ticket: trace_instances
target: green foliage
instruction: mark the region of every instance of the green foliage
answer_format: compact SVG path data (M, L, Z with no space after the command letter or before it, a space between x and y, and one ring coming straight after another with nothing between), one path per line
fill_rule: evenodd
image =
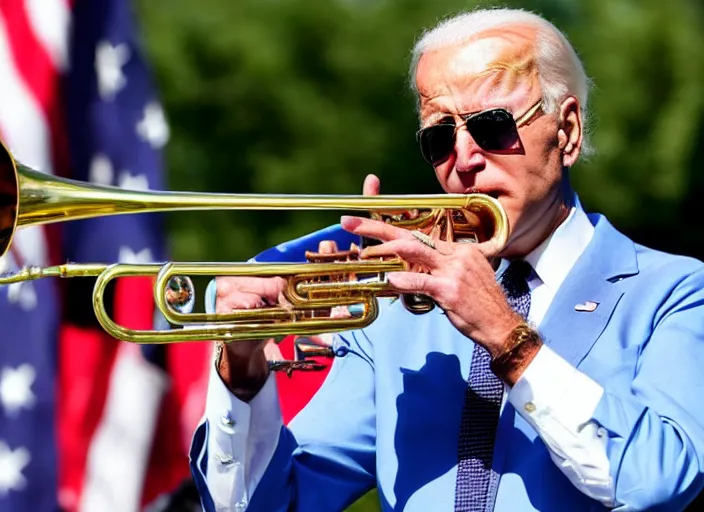
M416 126L414 101L407 89L409 50L423 28L458 10L489 2L401 0L202 0L196 4L183 0L150 0L135 3L144 29L147 52L154 66L174 136L167 151L171 189L268 193L358 193L364 176L371 171L381 176L385 193L439 192L431 170L419 159L414 137ZM605 212L619 227L658 247L702 255L699 237L692 237L688 218L704 185L696 170L701 163L704 101L703 6L690 0L593 0L589 2L535 0L503 3L538 10L564 29L582 56L595 85L591 103L598 156L574 169L574 182L587 208ZM225 212L169 215L174 258L197 260L240 260L263 248L336 221L336 212Z
M366 173L378 173L385 193L430 193L439 191L432 170L420 160L414 136L417 125L414 101L406 85L411 45L424 28L459 10L489 3L454 0L213 0L143 0L135 3L141 21L147 52L154 68L173 134L167 152L169 187L178 190L261 193L359 193ZM503 3L541 12L563 29L577 48L595 85L591 100L597 156L573 169L573 181L587 209L606 213L615 225L643 242L667 250L704 257L704 246L698 225L698 200L704 189L704 6L693 0L529 0ZM337 221L338 212L217 212L168 215L173 258L183 260L243 260L264 248Z

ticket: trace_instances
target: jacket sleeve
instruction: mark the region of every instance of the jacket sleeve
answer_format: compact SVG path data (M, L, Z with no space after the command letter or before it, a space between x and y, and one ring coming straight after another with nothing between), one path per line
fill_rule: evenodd
M586 494L618 512L634 511L681 510L704 488L704 408L700 403L704 385L704 274L700 271L681 281L666 299L654 321L650 336L641 346L637 364L630 390L600 385L544 346L511 392L509 398L519 414L533 426L546 444L553 460L574 485Z
M704 408L701 403L704 386L704 271L698 271L684 279L673 291L664 304L656 318L650 339L643 344L631 389L620 391L607 388L594 413L594 419L605 429L608 436L607 451L615 484L616 511L623 512L637 510L681 510L704 488Z
M222 396L224 386L217 376L208 392L205 418L194 436L191 453L191 467L205 510L272 511L342 510L374 486L375 446L376 433L374 405L374 370L369 341L361 331L336 337L335 346L342 357L337 357L322 387L288 427L283 426L273 376L251 403L245 404L229 394Z

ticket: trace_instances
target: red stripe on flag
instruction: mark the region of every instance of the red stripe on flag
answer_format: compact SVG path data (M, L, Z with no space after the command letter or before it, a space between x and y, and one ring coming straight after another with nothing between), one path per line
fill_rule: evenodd
M3 2L2 10L6 21L6 29L11 51L14 56L15 64L25 83L26 88L30 91L44 112L48 112L50 106L55 104L58 93L56 86L57 78L56 70L47 51L37 38L25 8L24 2L16 1Z
M61 507L68 512L77 511L82 491L88 452L95 432L102 416L118 345L116 341L100 330L65 324L61 329L58 346L61 370L58 374L58 405L59 479L59 498Z
M288 424L307 404L322 385L329 372L329 366L333 362L329 359L319 358L312 359L327 366L323 371L307 372L303 371L293 372L290 377L284 372L278 372L276 376L280 405L284 424ZM287 336L279 345L282 357L288 360L295 359L294 346L293 341L295 336Z
M120 343L100 328L84 328L64 323L61 330L59 342L59 359L60 363L58 405L59 473L60 504L68 512L77 512L85 481L88 455L95 434L103 417L113 369ZM132 277L118 280L115 285L114 304L115 313L113 318L118 324L135 329L151 329L153 321L152 279ZM79 300L90 300L87 296Z
M51 137L51 148L45 149L52 154L53 172L58 175L69 176L70 159L68 153L68 142L65 127L62 105L60 76L47 50L37 37L26 9L25 2L9 0L2 3L1 10L6 21L5 26L6 35L16 68L27 90L31 94L44 116ZM43 227L47 240L50 264L56 264L62 262L60 242L60 226Z

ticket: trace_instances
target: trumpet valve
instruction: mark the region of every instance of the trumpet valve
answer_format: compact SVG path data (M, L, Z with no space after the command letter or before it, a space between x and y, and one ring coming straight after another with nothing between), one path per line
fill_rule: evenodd
M189 276L175 276L170 278L164 291L166 304L172 311L184 314L188 314L193 311L195 303L195 293L193 281Z

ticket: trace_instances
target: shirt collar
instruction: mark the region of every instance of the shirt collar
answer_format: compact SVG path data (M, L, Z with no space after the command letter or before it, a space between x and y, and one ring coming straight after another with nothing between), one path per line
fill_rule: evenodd
M594 228L587 216L578 198L575 193L574 204L567 217L549 237L524 258L529 263L537 276L553 293L557 291L580 256L591 240L594 233ZM503 260L498 270L499 275L508 267L508 261Z
M572 208L566 220L539 246L526 256L525 260L530 264L539 278L552 292L556 292L580 256L591 240L594 232L594 228L583 209L575 193L575 204Z

